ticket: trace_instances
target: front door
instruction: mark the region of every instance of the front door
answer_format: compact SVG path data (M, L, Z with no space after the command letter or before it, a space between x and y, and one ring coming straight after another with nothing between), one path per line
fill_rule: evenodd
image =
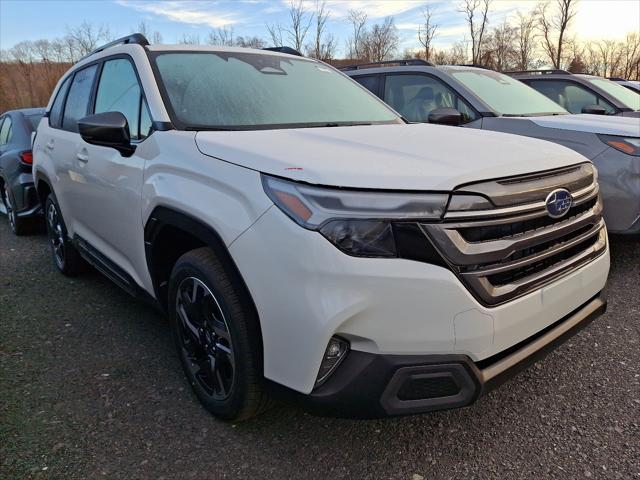
M79 225L76 232L96 249L128 274L140 285L146 283L139 276L139 272L144 272L144 247L141 211L141 196L145 159L136 154L126 157L113 148L91 145L81 140L76 153L77 160L84 164L84 176L87 182L86 201L75 209ZM120 111L127 119L133 144L139 149L149 130L148 111L133 63L129 58L120 57L105 61L101 70L95 95L94 113ZM141 132L140 123L147 131Z

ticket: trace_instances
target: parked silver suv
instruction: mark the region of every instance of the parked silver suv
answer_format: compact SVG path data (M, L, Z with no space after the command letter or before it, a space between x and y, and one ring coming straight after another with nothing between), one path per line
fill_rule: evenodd
M617 233L640 233L640 118L582 114L574 115L535 90L509 76L491 70L462 66L434 66L420 60L402 60L393 62L382 62L343 68L344 72L384 100L409 121L436 123L512 133L552 141L573 149L593 161L598 170L604 203L604 213L609 231Z

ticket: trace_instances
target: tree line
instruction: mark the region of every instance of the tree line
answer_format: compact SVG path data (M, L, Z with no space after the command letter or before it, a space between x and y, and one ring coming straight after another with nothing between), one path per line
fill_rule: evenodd
M290 0L286 23L265 24L265 38L254 36L236 36L232 27L213 29L205 38L192 34L183 34L176 42L184 44L204 44L261 48L272 46L289 46L307 55L336 65L381 61L396 58L420 58L435 64L472 64L500 71L533 69L547 67L566 69L575 73L588 73L607 77L640 78L640 37L637 32L630 32L623 41L608 40L582 41L571 30L579 0L543 0L529 12L520 12L496 25L491 24L493 0L459 0L456 11L464 18L467 32L461 40L446 48L436 48L436 43L442 27L437 21L437 11L426 2L415 34L416 46L400 51L401 37L393 17L388 17L377 23L371 23L365 10L349 10L345 20L350 28L343 45L344 59L338 59L339 39L327 28L332 15L325 0L318 0L311 6L302 0ZM85 21L77 27L68 29L63 37L50 40L23 41L0 53L0 111L16 108L45 105L60 76L73 64L102 44L112 40L116 37L106 25L95 25ZM144 21L132 30L144 34L151 43L163 43L161 32L150 30Z

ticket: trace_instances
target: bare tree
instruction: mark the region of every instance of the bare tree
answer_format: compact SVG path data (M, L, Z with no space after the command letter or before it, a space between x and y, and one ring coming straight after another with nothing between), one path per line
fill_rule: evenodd
M235 46L233 28L231 27L225 26L214 31L209 32L207 39L207 43L212 45L231 46Z
M235 45L240 47L260 49L264 48L268 43L264 40L256 36L252 37L248 37L238 36L235 41Z
M510 70L515 64L518 56L516 45L517 43L517 29L508 24L506 18L503 23L492 30L487 36L485 49L481 58L481 63L494 69L500 71Z
M326 8L326 0L316 0L315 21L315 34L313 43L307 47L307 54L312 57L323 60L331 59L334 55L337 46L334 35L325 33L327 21L330 13Z
M640 37L637 32L626 34L625 40L621 44L619 75L624 78L640 78Z
M472 54L472 64L478 64L480 60L483 42L483 38L487 27L489 10L492 0L464 0L458 11L464 14L468 25L471 40Z
M538 4L537 9L538 25L543 38L542 47L544 52L555 69L561 68L564 60L563 51L567 43L567 39L566 34L571 22L576 14L575 6L578 0L555 0L555 12L551 13L549 10L549 0Z
M134 29L133 33L139 33L143 35L153 44L158 44L162 43L162 36L160 32L156 30L152 32L149 27L147 23L143 20L138 23L136 28Z
M367 15L364 11L351 9L348 13L347 20L351 24L352 32L351 37L348 39L347 44L348 56L352 59L362 59L364 54L362 46L363 39L366 35L367 31L366 27Z
M455 42L449 50L440 50L435 52L433 59L435 64L440 65L455 65L465 63L467 56L467 49L466 45L462 42Z
M143 35L148 38L149 34L150 34L149 29L147 23L143 20L141 20L134 31L134 33L139 33Z
M431 61L432 45L433 39L435 38L439 25L433 21L433 12L428 4L427 6L423 11L424 23L418 27L418 40L423 47L426 61Z
M520 70L529 70L532 66L533 58L536 48L535 42L536 40L536 17L530 13L524 14L522 12L518 12L517 17L517 25L518 47L516 68Z
M89 22L83 21L79 26L68 30L68 34L67 35L74 44L77 55L82 56L87 55L98 47L99 43L109 41L112 39L109 29L103 25L95 26Z
M374 24L369 31L367 31L362 40L363 57L370 61L382 61L391 57L397 52L400 40L394 21L393 17L387 17L382 24Z
M189 34L183 33L182 37L178 39L177 43L179 44L190 45L199 45L200 43L200 38L198 34Z
M267 24L266 27L271 40L272 45L275 47L280 47L284 46L283 33L283 29L280 24Z
M291 0L289 10L290 24L287 28L283 28L283 31L290 37L290 42L297 51L302 51L304 40L311 25L313 18L313 14L308 15L303 0Z

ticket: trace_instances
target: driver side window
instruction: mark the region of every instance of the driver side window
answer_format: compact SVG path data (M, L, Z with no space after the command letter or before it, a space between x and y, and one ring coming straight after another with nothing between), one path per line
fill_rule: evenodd
M131 140L140 140L148 136L150 125L150 120L146 103L143 98L141 88L133 66L128 59L119 58L105 61L101 74L96 96L94 113L113 112L120 112L126 117L129 127Z
M426 75L406 75L387 75L385 83L384 100L408 120L412 122L428 122L429 114L434 110L441 108L452 108L458 110L462 115L462 123L467 123L476 119L477 115L455 92L439 80Z

